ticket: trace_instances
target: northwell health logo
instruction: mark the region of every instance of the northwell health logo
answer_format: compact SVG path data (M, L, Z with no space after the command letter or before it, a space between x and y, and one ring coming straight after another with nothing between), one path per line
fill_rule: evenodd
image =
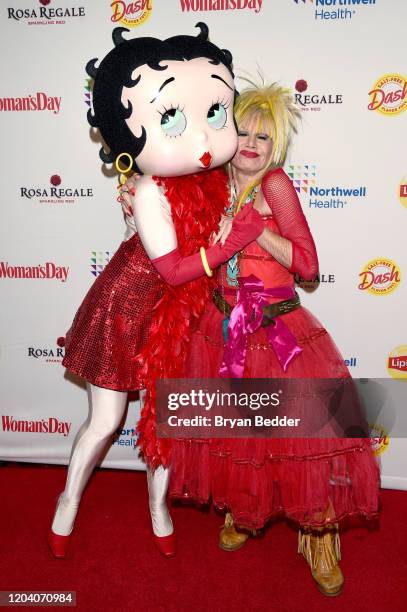
M314 10L314 19L319 21L334 20L350 20L359 13L359 9L363 9L376 4L376 0L293 0L298 5L302 4L312 6Z
M303 164L299 165L288 165L287 169L287 173L292 182L297 193L308 198L308 207L315 208L343 209L356 198L365 198L367 194L367 188L364 186L350 186L336 185L320 186L317 182L317 172L316 165L312 164Z
M91 254L91 268L90 266L91 274L96 277L103 272L104 269L109 262L113 255L113 253L108 251L92 251Z

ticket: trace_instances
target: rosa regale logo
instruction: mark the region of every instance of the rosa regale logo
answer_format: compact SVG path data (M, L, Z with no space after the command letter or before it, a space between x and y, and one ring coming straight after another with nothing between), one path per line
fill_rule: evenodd
M20 197L28 199L38 198L38 203L53 204L70 204L75 203L76 198L89 198L93 197L93 188L89 187L72 187L62 186L62 177L58 174L52 174L49 179L49 183L52 187L20 187Z
M370 437L370 441L372 448L373 452L376 456L380 455L388 449L390 441L390 437L386 429L381 425L377 423L373 424L369 423Z
M120 23L128 27L135 27L140 25L146 21L150 17L152 10L152 0L139 0L132 2L121 0L114 0L111 4L112 13L111 20L114 23Z
M295 102L302 111L320 111L322 107L340 104L344 103L342 94L332 93L308 93L308 82L303 79L296 80L295 86L296 93L294 94Z
M43 360L48 363L61 363L64 356L64 347L57 345L53 347L47 347L29 346L28 349L27 356L30 358Z
M388 358L387 365L387 369L389 373L393 378L401 380L407 380L407 345L400 345L391 351Z
M296 82L295 87L296 91L297 91L300 93L302 93L307 90L308 86L307 81L301 79Z
M370 101L367 107L369 111L376 111L385 115L397 115L403 112L407 109L407 78L397 73L390 73L383 76L378 79L369 93Z
M358 285L358 289L362 290L374 295L384 295L389 294L395 290L399 285L401 281L401 272L399 266L392 260L384 258L378 258L372 260L367 263L359 274L360 281Z
M398 192L400 204L401 203L406 209L407 207L407 174L402 180L400 183L399 188L399 194Z
M8 18L17 21L26 20L27 25L62 25L66 24L66 19L74 18L85 17L85 7L81 6L69 7L59 7L48 6L51 4L50 0L39 0L40 7L25 8L13 7L7 8L8 14Z

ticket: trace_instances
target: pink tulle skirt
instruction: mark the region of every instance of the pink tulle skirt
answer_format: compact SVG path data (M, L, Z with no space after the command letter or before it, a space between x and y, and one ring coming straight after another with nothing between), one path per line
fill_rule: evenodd
M231 510L236 524L250 528L261 528L269 519L281 515L304 526L316 526L350 517L374 518L378 512L379 468L368 438L342 438L272 439L257 438L194 440L178 440L174 442L170 488L170 497L189 499L199 503L207 503L211 500L217 508ZM251 378L346 378L350 376L338 349L327 332L307 309L302 307L283 316L284 322L295 336L302 351L289 365L285 373L268 342L265 331L262 327L248 338L244 377ZM187 360L187 376L193 378L217 378L223 355L222 315L214 305L210 303L193 337L190 354Z

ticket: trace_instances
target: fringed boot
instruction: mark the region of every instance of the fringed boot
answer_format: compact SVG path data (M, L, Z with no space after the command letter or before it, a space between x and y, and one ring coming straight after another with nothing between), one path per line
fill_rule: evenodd
M335 596L340 594L344 582L344 578L338 563L341 558L340 543L339 533L337 523L323 528L319 530L303 529L299 530L298 548L298 552L302 554L308 563L311 569L312 576L321 592L325 595L330 596Z
M226 551L234 551L239 549L244 545L248 538L248 534L237 531L234 525L233 517L231 513L226 513L225 522L221 530L219 540L219 547Z

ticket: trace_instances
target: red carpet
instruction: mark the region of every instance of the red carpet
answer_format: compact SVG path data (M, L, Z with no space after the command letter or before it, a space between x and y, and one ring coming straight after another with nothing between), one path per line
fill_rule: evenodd
M217 514L184 507L172 508L172 514L178 535L178 550L176 558L165 560L154 547L150 535L145 474L126 471L100 470L96 472L85 494L68 555L65 560L52 559L45 540L57 494L63 489L66 468L9 464L0 468L1 505L0 570L0 590L76 590L78 611L175 611L242 611L250 610L274 612L365 611L405 612L407 605L407 492L384 490L382 494L382 513L379 527L371 530L359 527L346 530L342 537L342 567L346 580L343 594L336 598L326 598L320 594L313 582L305 562L296 552L297 532L282 522L273 525L262 538L251 539L245 547L235 553L225 553L217 547L218 528L223 520Z

